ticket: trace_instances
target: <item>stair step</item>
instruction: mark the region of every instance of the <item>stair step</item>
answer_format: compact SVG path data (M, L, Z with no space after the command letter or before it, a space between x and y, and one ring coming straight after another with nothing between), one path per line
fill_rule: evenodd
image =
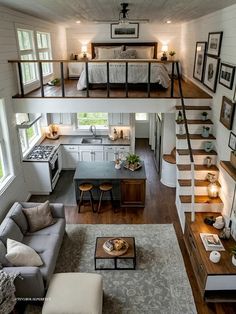
M185 106L185 110L203 110L201 111L211 110L211 107L209 106ZM182 106L175 106L176 108L176 110L182 110Z
M211 183L207 180L195 180L195 186L198 187L206 187ZM191 186L191 180L185 179L179 179L178 181L180 186L185 187ZM216 183L220 188L221 186L220 184L217 180Z
M189 137L190 135L190 139L195 140L215 140L216 138L211 134L210 133L209 137L206 138L204 137L200 134L190 134ZM186 134L176 134L177 139L182 140L182 139L186 139Z
M217 152L213 150L209 152L204 151L206 150L200 149L192 149L193 156L194 155L217 155ZM177 149L178 154L181 156L189 155L189 150L187 149Z
M213 125L213 122L209 119L205 120L197 119L187 119L187 124L196 124L209 125ZM183 119L182 121L177 121L176 119L176 123L179 124L184 124L184 123Z
M209 196L203 195L195 195L195 199L194 203L207 204L218 204L223 203L220 197L214 198L210 198ZM191 203L191 195L179 195L181 203Z
M218 167L215 165L211 165L211 167L207 167L206 165L194 165L194 170L197 171L219 171ZM178 164L177 166L179 171L189 171L191 170L191 166L187 164Z

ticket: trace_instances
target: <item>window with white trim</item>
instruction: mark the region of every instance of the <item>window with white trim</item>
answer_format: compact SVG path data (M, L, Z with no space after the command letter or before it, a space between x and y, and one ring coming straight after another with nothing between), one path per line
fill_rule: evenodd
M135 120L138 121L148 121L148 113L135 113Z
M23 157L24 156L28 153L28 152L37 142L40 138L41 136L41 132L40 128L39 121L36 121L31 127L27 128L19 128L19 136L21 147Z
M48 60L52 59L50 33L35 31L28 29L17 28L18 43L19 49L20 59L25 60L33 60L37 59L42 60ZM38 80L39 78L38 72L38 68L36 63L21 63L22 70L23 82L26 85L34 82ZM52 74L53 68L51 63L42 63L42 68L43 76L46 76Z
M95 125L97 129L107 129L108 127L108 113L104 113L99 112L101 113L77 113L77 127L80 128L86 129L90 127L88 126Z

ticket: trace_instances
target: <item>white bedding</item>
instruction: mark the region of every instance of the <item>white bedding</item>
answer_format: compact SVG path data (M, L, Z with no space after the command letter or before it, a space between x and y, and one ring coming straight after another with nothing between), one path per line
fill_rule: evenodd
M133 60L129 60L128 69L128 83L148 83L148 63L129 63ZM92 62L88 63L89 83L107 83L107 63L100 63ZM150 83L157 83L161 85L165 88L168 88L170 80L167 69L164 64L160 63L151 63L151 72ZM111 62L109 65L109 83L125 83L125 63L115 63ZM77 86L77 90L82 90L86 88L86 73L85 68L81 74Z

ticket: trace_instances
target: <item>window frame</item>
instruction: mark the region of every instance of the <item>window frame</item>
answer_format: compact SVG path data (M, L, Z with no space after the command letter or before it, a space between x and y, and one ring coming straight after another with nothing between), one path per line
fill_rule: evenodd
M41 127L40 129L40 124L39 119L28 128L18 127L18 134L21 151L23 158L28 154L30 150L34 147L41 138L42 136ZM36 134L32 139L31 141L29 138L27 132L30 128L33 128ZM23 151L23 144L22 146L21 135L23 138L23 140L25 145L25 149ZM21 134L19 133L22 133L22 135Z
M83 112L77 112L79 113L75 113L75 125L76 129L81 130L88 131L90 126L91 126L91 124L87 125L80 125L78 115L82 113ZM97 131L98 130L108 130L109 128L109 121L108 112L104 113L107 115L107 125L103 125L102 127L102 125L92 124L95 125ZM100 113L102 112L90 112L90 114L93 114Z
M135 113L135 123L147 123L149 120L149 114L147 113ZM146 119L137 119L136 116L138 114L145 114L146 115Z

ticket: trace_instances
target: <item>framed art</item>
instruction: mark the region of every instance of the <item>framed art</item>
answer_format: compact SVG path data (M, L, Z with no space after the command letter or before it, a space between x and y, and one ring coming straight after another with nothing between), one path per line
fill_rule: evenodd
M232 131L230 134L228 146L234 151L236 151L236 136Z
M232 89L234 80L235 72L235 66L230 65L225 63L221 63L220 67L219 82L222 85L230 89Z
M206 60L205 64L204 75L203 84L207 87L212 91L215 92L216 90L217 81L219 68L219 63L220 59L207 55L206 56Z
M235 104L229 99L227 97L223 96L222 101L221 111L220 116L220 121L227 129L231 130L232 128L233 121L235 108Z
M214 56L219 57L220 53L222 40L223 32L210 32L208 35L208 43L207 54Z
M201 81L203 80L203 73L205 61L205 55L207 42L196 42L195 54L194 65L193 73L193 77L198 80Z
M111 37L112 39L127 38L125 39L132 38L138 38L139 36L139 23L130 23L126 25L124 25L117 23L112 23L111 26Z

